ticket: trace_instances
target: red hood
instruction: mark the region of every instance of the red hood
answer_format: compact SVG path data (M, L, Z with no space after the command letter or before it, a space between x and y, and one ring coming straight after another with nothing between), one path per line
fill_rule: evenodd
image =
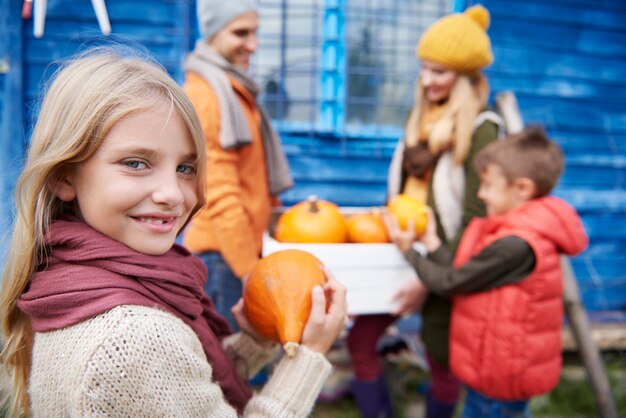
M531 200L516 210L502 216L500 220L506 223L510 222L512 226L531 230L542 235L556 244L560 252L570 255L575 255L585 250L588 244L588 238L581 220L575 209L562 199L552 196L549 196Z

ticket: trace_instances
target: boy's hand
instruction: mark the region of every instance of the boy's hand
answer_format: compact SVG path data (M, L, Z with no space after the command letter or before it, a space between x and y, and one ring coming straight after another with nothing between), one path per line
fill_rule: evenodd
M392 300L398 305L392 314L396 315L401 315L413 313L421 310L424 302L428 294L428 290L419 279L417 279L401 284L392 297Z
M397 220L394 215L388 212L383 212L383 221L386 227L390 239L399 249L404 254L411 246L415 240L415 227L413 221L410 221L406 230L401 229Z

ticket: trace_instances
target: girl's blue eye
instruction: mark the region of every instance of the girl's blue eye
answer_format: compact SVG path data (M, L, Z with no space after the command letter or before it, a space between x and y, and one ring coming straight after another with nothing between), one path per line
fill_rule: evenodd
M179 174L188 175L195 173L195 166L192 164L182 164L177 167L177 171Z
M123 162L124 165L134 170L139 170L144 169L148 166L147 165L146 163L138 160L128 160Z

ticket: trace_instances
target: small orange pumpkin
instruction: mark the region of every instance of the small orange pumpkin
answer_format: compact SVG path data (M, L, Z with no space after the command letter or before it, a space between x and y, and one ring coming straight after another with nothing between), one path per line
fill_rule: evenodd
M387 206L389 212L394 215L402 229L406 230L410 221L412 220L414 224L416 237L421 236L424 232L428 223L428 214L426 205L410 195L404 194L399 194L390 200Z
M372 212L368 213L360 213L352 215L347 219L348 235L349 241L353 243L385 243L389 242L389 237L381 215L379 212Z
M346 220L336 204L324 200L320 200L315 196L310 196L307 201L300 202L285 211L279 218L276 224L274 236L279 242L294 243L343 243L347 241L347 229Z
M317 285L323 286L327 280L323 270L323 263L313 255L305 251L289 249L276 252L264 257L257 263L243 286L244 311L249 321L259 335L282 344L285 351L291 358L295 355L302 337L304 327L308 319L311 308L311 295L313 287Z

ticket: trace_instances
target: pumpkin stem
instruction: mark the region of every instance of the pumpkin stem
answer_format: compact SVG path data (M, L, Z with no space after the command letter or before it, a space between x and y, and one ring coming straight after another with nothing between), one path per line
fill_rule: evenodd
M288 356L288 357L293 358L296 354L299 347L299 344L294 342L288 342L283 345L284 352L285 351Z
M307 200L309 203L309 212L311 213L315 213L319 212L318 198L319 197L315 195L312 195L308 196Z

